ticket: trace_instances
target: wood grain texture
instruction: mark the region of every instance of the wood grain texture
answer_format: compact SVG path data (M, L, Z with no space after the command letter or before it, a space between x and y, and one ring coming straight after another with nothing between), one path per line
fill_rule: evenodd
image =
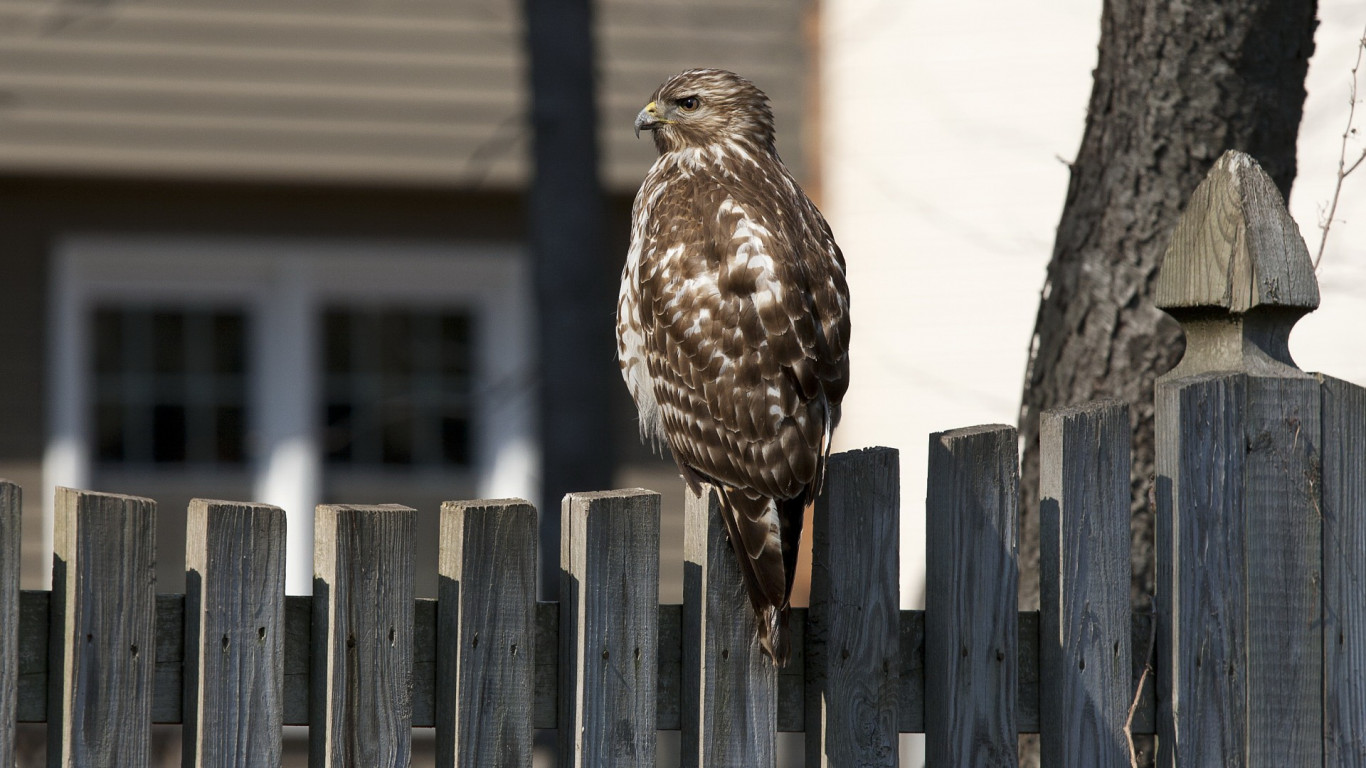
M776 765L776 748L778 673L762 655L758 643L754 617L720 515L719 499L715 490L705 486L702 496L688 491L685 506L685 561L684 565L682 765L686 768L763 768Z
M536 608L535 689L535 699L533 707L535 727L539 729L558 728L559 642L559 604L555 602L538 602Z
M414 602L414 510L396 505L365 506L319 505L315 515L315 572L313 602L310 737L310 764L330 768L407 768L411 762L411 745Z
M1016 429L998 425L968 428L930 435L927 511L927 599L925 655L925 716L927 763L934 765L1010 766L1017 765L1017 716L1014 695L1019 681L1017 651L1019 618L1016 606L1017 584L1018 469Z
M282 757L285 551L286 547L286 519L284 511L275 506L194 499L189 505L187 525L184 665L184 764L188 766L277 766Z
M1130 637L1130 529L1129 496L1130 437L1128 407L1123 403L1110 401L1045 412L1040 419L1041 490L1040 517L1041 639L1039 648L1041 764L1061 768L1126 768L1129 764L1124 728L1133 694Z
M1261 305L1313 309L1319 305L1319 292L1308 250L1274 183L1253 157L1237 150L1228 150L1220 157L1190 197L1186 207L1173 232L1154 289L1154 303L1163 310L1184 307L1219 307L1237 315Z
M1323 704L1322 519L1320 509L1321 398L1318 381L1302 374L1294 377L1248 376L1243 441L1246 448L1243 504L1246 518L1247 628L1248 766L1264 768L1316 768L1323 765Z
M0 618L0 685L0 766L15 766L14 743L18 711L19 679L19 634L20 622L16 620L20 612L20 556L22 508L20 486L0 479Z
M287 595L285 599L284 704L284 716L286 725L301 725L309 723L312 671L311 659L314 647L313 638L313 596L301 596Z
M812 580L810 606L805 627L806 766L896 766L898 753L899 593L899 455L893 448L875 448L833 455L829 460L825 488L815 504L812 535Z
M155 551L156 505L148 499L58 488L55 507L54 562L49 658L54 660L49 672L49 764L65 766L139 766L148 764L155 656Z
M1322 410L1322 492L1324 595L1324 765L1328 768L1345 768L1366 765L1366 573L1362 573L1366 557L1366 389L1325 375L1321 378Z
M582 768L598 766L654 766L657 722L658 634L659 493L637 490L569 494L563 500L562 517L560 596L560 664L559 729L561 764Z
M1159 580L1159 649L1158 667L1165 682L1157 692L1164 711L1159 714L1159 765L1242 765L1247 738L1246 627L1248 618L1243 553L1247 524L1241 513L1245 456L1243 403L1246 399L1246 376L1213 374L1159 383L1158 424L1159 520L1169 520L1168 541L1158 554L1171 564L1169 573L1162 574L1170 585L1166 600Z
M436 696L438 657L444 646L439 642L438 625L438 599L419 598L414 601L412 715L413 727L434 727L436 722Z
M437 637L441 639L437 655L436 714L438 765L468 768L531 768L533 745L532 713L535 668L536 570L537 512L529 502L516 499L443 503L440 530L440 571Z
M900 659L899 690L900 701L898 707L899 718L898 731L902 733L924 733L925 642L925 611L902 611L899 626Z
M659 650L656 713L658 730L681 730L682 657L682 605L659 605L658 610L658 646Z

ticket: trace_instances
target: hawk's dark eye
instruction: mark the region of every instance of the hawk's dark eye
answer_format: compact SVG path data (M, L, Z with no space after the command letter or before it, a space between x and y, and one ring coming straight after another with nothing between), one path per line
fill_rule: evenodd
M690 112L696 110L700 103L698 98L694 96L689 96L678 99L676 102L680 109L686 112Z

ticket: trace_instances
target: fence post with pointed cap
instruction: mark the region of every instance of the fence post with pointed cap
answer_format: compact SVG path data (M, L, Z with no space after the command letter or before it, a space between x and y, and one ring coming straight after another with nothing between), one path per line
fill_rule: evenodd
M1194 193L1175 229L1156 286L1156 305L1180 321L1186 334L1186 354L1176 368L1158 380L1156 391L1158 566L1159 765L1319 766L1323 764L1322 525L1319 509L1320 394L1318 381L1295 366L1287 342L1295 321L1318 306L1319 294L1308 252L1273 183L1251 157L1232 150L1220 158Z

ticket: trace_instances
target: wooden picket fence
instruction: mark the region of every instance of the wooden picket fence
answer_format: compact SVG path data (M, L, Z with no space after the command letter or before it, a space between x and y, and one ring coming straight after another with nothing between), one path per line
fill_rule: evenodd
M1183 322L1189 343L1183 363L1160 381L1157 395L1159 592L1154 615L1134 614L1129 605L1129 414L1123 403L1094 403L1044 414L1041 429L1042 611L1017 610L1018 438L1011 426L972 427L929 437L927 610L898 609L899 478L896 450L876 448L836 455L815 512L811 604L791 617L796 640L791 664L779 672L762 658L713 492L686 502L684 604L658 604L659 495L641 490L572 494L563 501L560 603L535 601L537 510L520 500L446 502L441 511L438 599L414 599L415 511L399 506L319 506L315 515L314 594L284 595L285 514L268 505L196 500L188 508L186 595L155 594L155 503L147 499L63 489L57 496L53 591L18 591L19 488L0 486L0 765L12 765L15 722L47 721L51 765L145 766L152 723L182 723L187 766L278 766L284 724L308 724L314 766L408 766L413 727L434 728L439 766L531 766L533 728L558 728L562 765L654 765L656 730L681 730L685 766L775 766L777 732L804 731L808 766L895 766L898 733L924 732L932 766L1014 766L1019 732L1040 732L1044 766L1129 766L1128 734L1158 734L1159 765L1366 766L1366 389L1295 369L1286 344L1293 322L1319 302L1308 255L1274 188L1252 159L1232 152L1216 164L1178 226L1157 288L1158 304Z

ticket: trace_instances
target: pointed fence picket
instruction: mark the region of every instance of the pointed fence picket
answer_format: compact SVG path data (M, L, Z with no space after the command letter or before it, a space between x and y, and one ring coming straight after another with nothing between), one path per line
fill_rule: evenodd
M752 617L712 491L687 499L683 605L658 605L659 496L641 490L572 494L563 501L561 603L535 602L537 510L521 500L447 502L441 511L438 600L413 598L415 511L403 507L321 506L316 510L313 596L284 595L285 516L268 505L196 500L188 511L186 595L155 595L155 503L146 498L59 489L52 592L18 591L20 489L0 480L0 765L12 762L16 722L47 722L53 766L145 765L152 722L183 723L186 766L278 766L283 725L308 725L313 766L407 766L413 728L434 728L440 766L531 766L533 729L557 728L562 765L654 765L655 730L681 730L685 766L774 766L778 731L805 732L807 766L896 766L898 733L924 732L934 765L1014 766L1018 732L1039 732L1048 766L1125 766L1131 734L1158 734L1160 765L1366 765L1366 422L1366 388L1296 369L1286 347L1290 327L1319 300L1307 254L1273 187L1250 157L1231 152L1217 163L1177 227L1158 286L1158 303L1185 325L1187 356L1157 387L1158 591L1155 616L1129 609L1129 414L1124 403L1092 403L1044 414L1041 429L1041 612L1017 609L1018 439L1010 426L970 427L930 436L927 611L898 609L898 452L881 447L833 456L814 514L811 606L792 611L792 662L777 671L759 654Z

